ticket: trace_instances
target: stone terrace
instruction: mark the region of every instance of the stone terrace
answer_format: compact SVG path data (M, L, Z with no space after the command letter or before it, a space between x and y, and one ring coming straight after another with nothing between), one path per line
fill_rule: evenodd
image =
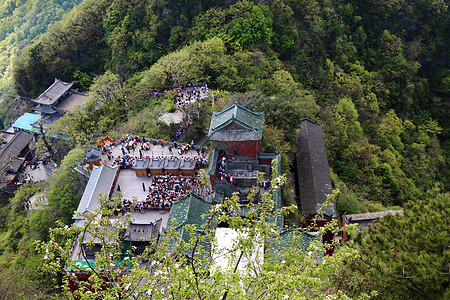
M172 149L172 152L169 151L169 142L164 142L164 146L161 146L158 141L157 145L151 145L150 150L141 150L144 157L148 156L151 157L160 157L167 158L171 157L186 158L201 158L201 152L199 156L196 150L190 150L181 154L181 156L177 151L177 149ZM119 156L123 156L120 143L111 149L112 155L115 158ZM139 150L137 149L132 152L131 150L129 154L125 149L125 153L135 157L139 157L140 155ZM112 166L113 160L108 160L108 157L106 155L102 155L103 162ZM183 144L178 143L178 147Z
M116 184L113 188L112 198L118 196L117 187L119 185L123 200L124 199L132 200L134 196L141 201L145 200L148 193L148 188L152 180L152 176L136 176L133 169L122 168L119 173ZM172 149L172 152L169 151L169 142L164 142L164 146L160 146L160 141L157 141L157 145L151 145L150 150L141 150L143 155L143 156L168 158L172 157L183 158L197 158L201 157L196 150L190 150L180 155L176 149ZM162 210L156 209L131 212L135 221L143 221L145 220L153 222L162 218L162 228L166 226L170 210L166 209ZM123 155L121 149L120 141L119 144L111 148L113 158ZM109 165L113 165L113 159L109 160L107 155L103 154L102 159L105 164ZM138 157L140 156L139 151L140 150L131 151L128 155ZM142 183L144 183L145 191L143 190ZM178 146L185 145L179 143Z

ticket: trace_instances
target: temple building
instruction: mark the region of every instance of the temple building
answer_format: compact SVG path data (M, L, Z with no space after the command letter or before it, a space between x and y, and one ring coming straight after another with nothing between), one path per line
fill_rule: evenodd
M247 198L253 187L260 185L261 189L260 193L256 195L255 200L259 200L261 193L264 193L269 187L271 179L281 174L281 158L279 154L275 153L259 153L259 147L262 136L264 121L264 113L260 112L259 113L253 112L237 104L217 113L213 113L209 130L208 139L214 143L214 149L210 162L208 173L212 186L214 190L223 193L225 197L230 197L236 192L238 193L242 207L241 211L244 215L246 208ZM281 193L279 190L274 193L273 198L275 206L274 210L281 208ZM273 220L278 227L282 227L284 222L283 217L281 216ZM260 182L260 172L264 173Z
M365 213L353 214L342 215L342 237L347 240L347 234L345 231L345 226L352 224L356 225L358 231L367 229L370 226L374 226L377 220L383 218L387 215L396 215L403 216L403 210L389 210L385 211Z
M214 149L220 151L224 151L226 155L243 156L254 156L258 154L260 140L262 139L262 135L264 122L264 112L256 113L251 111L237 104L236 104L220 112L214 112L211 119L211 123L208 135L208 139L214 143Z
M2 132L0 136L1 137L0 150L0 175L4 184L11 184L15 182L18 172L21 166L25 160L32 158L32 153L29 147L29 145L33 138L32 135L25 131L21 130L13 133L9 132Z
M102 163L102 152L101 150L96 148L92 148L92 149L87 151L85 162L88 164L90 169L94 168L92 167L95 166L100 166Z
M58 119L67 111L71 111L75 105L84 103L85 99L84 95L71 89L75 82L64 82L56 78L55 77L54 83L36 98L31 100L33 102L38 105L32 109L39 115L43 117L46 124L54 122Z
M298 174L297 178L299 190L299 196L303 216L306 218L308 225L314 218L318 218L317 223L325 222L337 217L335 203L331 202L325 205L327 198L332 192L332 185L324 140L321 125L308 119L303 119L297 141L297 170Z
M236 104L218 113L213 113L209 130L208 139L214 143L214 149L208 173L213 186L224 184L229 188L221 187L217 188L223 190L228 198L236 189L232 187L249 187L256 184L260 172L264 172L266 176L270 176L270 164L275 155L259 154L259 145L262 138L262 134L264 122L264 113L256 113ZM230 183L231 188L227 183Z

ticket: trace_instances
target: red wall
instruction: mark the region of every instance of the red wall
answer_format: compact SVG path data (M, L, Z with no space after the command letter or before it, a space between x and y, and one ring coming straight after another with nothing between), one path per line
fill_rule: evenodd
M327 231L323 236L322 239L324 244L329 244L329 248L326 250L325 255L329 255L331 256L333 254L334 250L331 243L334 237L334 235L331 231ZM313 228L319 228L324 226L329 222L331 221L327 220L318 220L316 221L316 225L314 225L313 221L309 220L306 222L307 226L308 227L312 229L309 231L317 231Z
M214 144L215 149L220 150L225 150L227 155L235 155L235 151L237 151L237 155L248 156L252 156L257 155L259 146L259 141L234 142L219 142L215 141Z

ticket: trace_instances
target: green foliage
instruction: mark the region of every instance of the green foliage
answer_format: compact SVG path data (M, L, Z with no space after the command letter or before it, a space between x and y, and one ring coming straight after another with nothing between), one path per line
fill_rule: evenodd
M234 37L234 40L245 48L247 48L256 44L263 43L270 44L272 36L274 35L272 31L272 17L268 6L256 5L251 8L252 10L250 15L247 19L237 20L233 20L232 25L229 34Z
M450 198L448 193L439 193L431 198L413 203L409 202L404 208L404 216L393 216L389 215L378 221L376 226L360 233L356 240L361 254L361 259L357 259L352 267L363 275L369 290L374 289L378 290L382 298L390 299L401 298L412 298L423 299L427 298L440 299L445 299L448 294L449 278L448 273L449 255L448 242L449 228Z
M50 180L50 184L48 194L48 202L57 212L57 218L67 224L70 224L74 212L81 198L81 185L77 173L74 169L77 163L83 159L85 155L85 151L81 149L75 149L70 151L61 163L60 167L55 171ZM44 214L40 217L49 217ZM40 222L49 222L44 220L43 220Z
M0 88L8 91L0 107L1 128L30 108L30 103L14 96L15 92L32 98L46 89L56 77L66 81L75 81L76 87L89 92L89 101L45 130L71 139L49 141L55 151L54 158L61 161L66 149L79 145L89 145L107 133L116 138L128 133L169 140L175 129L156 121L157 114L174 109L171 93L154 97L147 93L152 89L162 91L167 88L202 82L208 82L211 102L206 102L197 108L198 118L188 138L203 134L208 127L210 110L219 110L235 101L256 111L265 111L266 124L262 145L268 151L278 151L282 156L283 169L287 170L300 120L306 117L322 123L330 166L336 175L335 182L343 192L336 203L340 214L380 210L422 198L438 180L448 190L449 119L446 115L449 80L447 35L450 30L450 19L446 1L325 1L309 0L239 1L221 1L86 0L46 31L47 26L80 1L36 1L1 1L0 7ZM47 239L47 228L62 214L68 223L79 193L78 181L66 166L54 184L50 184L48 209L25 214L22 202L28 188L19 189L10 210L3 206L1 212L0 252L10 255L20 265L33 254L29 248L33 239ZM363 281L360 286L368 292L375 286ZM358 279L352 276L348 281L354 288L358 286ZM15 88L6 80L10 73L14 78ZM41 139L33 147L45 149ZM338 266L335 270L346 273L345 268Z
M343 261L356 258L357 252L347 247L336 249L332 257L323 257L324 246L318 238L314 238L308 246L303 245L304 232L295 230L298 235L288 244L283 243L274 224L267 220L296 210L292 206L273 211L272 193L285 184L285 179L281 176L272 179L271 190L263 194L261 200L248 210L245 218L227 213L239 208L238 198L234 196L221 204L213 205L208 213L202 217L203 224L198 226L191 224L185 226L185 234L181 237L174 226L168 227L158 242L152 241L148 249L140 256L133 255L132 249L123 252L121 240L122 224L129 224L129 214L112 219L113 211L106 208L106 204L117 203L121 200L116 198L110 200L100 195L99 202L103 205L93 213L78 215L84 219L85 227L61 226L52 230L52 239L45 243L39 243L38 248L42 253L46 253L46 262L42 268L46 271L56 275L66 267L85 271L89 276L89 281L79 283L81 288L74 294L81 299L111 298L127 298L128 294L140 299L163 299L170 297L177 299L186 298L213 299L219 297L223 299L283 299L289 297L298 299L319 297L324 294L348 299L344 291L332 289L331 275L338 268L342 268ZM101 241L102 251L96 254L95 265L90 261L87 267L80 267L79 263L71 261L72 239L84 240L89 231L88 246L93 244L94 237ZM227 223L237 236L227 246L225 254L229 261L226 266L217 265L217 257L223 257L224 253L214 236L218 229L214 229L218 223ZM69 237L69 242L58 242L62 236ZM72 272L67 272L66 279L72 279ZM368 295L362 294L359 299L367 299ZM157 276L149 276L151 269ZM275 248L281 243L281 251ZM260 192L255 188L251 194ZM152 268L148 268L148 261Z
M171 129L148 118L167 108L159 107L163 101L144 95L151 89L163 90L174 85L183 86L189 83L207 82L211 88L227 92L263 91L264 96L240 102L253 102L254 109L264 111L268 122L278 127L287 143L292 143L301 118L308 117L323 124L330 163L337 175L345 181L357 196L390 205L417 198L437 180L445 180L445 175L438 170L446 170L447 157L442 155L439 143L448 139L447 120L440 112L445 111L447 67L441 66L448 51L444 33L448 27L447 6L439 1L432 5L422 1L411 3L377 3L373 5L343 1L273 1L258 4L252 1L240 1L218 5L217 1L194 1L189 6L171 1L117 1L86 1L67 16L19 58L14 72L18 89L34 95L44 90L54 77L75 81L85 90L90 84L90 76L109 70L91 89L92 99L85 107L65 117L53 128L54 132L72 138L72 144L88 144L98 137L111 133L121 123L121 134L128 130L164 137L170 136ZM109 89L115 96L104 102L95 89L104 92ZM195 132L201 132L208 126L204 123Z
M58 22L51 27L48 32L40 37L39 41L32 45L25 48L21 56L16 60L13 72L13 76L16 87L20 92L33 96L37 96L49 86L53 81L55 76L65 81L72 81L75 71L87 73L92 72L98 73L103 71L105 60L108 56L105 52L105 43L102 37L103 30L101 21L105 10L109 2L105 1L85 1L65 16L62 21Z
M46 32L48 27L62 18L63 14L69 11L81 2L80 0L54 1L56 0L45 1L39 0L17 1L5 1L0 2L0 96L5 96L8 92L9 87L12 85L10 74L12 70L14 58L20 55L24 47L37 41L40 35Z

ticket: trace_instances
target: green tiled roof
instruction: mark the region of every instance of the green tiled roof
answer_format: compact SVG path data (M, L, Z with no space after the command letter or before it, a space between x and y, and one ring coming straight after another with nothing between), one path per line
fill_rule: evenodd
M214 150L212 155L210 161L208 169L208 175L213 175L215 174L218 158L219 152L218 150Z
M320 243L322 243L321 237L318 233L308 232L302 229L289 229L280 233L278 237L272 238L267 240L267 254L269 258L273 258L282 259L282 253L291 247L305 253L308 251L308 248L313 241Z
M214 112L211 119L211 123L208 138L213 141L261 141L264 122L264 112L256 113L251 111L237 104L236 104L221 112Z
M190 193L182 198L178 201L173 204L169 218L168 223L168 227L173 225L178 226L183 223L190 224L195 224L198 228L205 222L201 215L208 214L211 204L199 196L194 193Z
M195 225L197 229L197 233L200 233L201 226L207 221L202 216L208 213L212 204L201 197L193 193L190 193L173 204L170 213L167 228L175 227L176 238L170 242L169 246L170 250L174 249L178 243L179 239L183 239L188 244L191 237L188 229L187 231L186 225ZM201 243L204 249L210 247L209 243Z
M212 198L213 204L223 203L223 200L225 196L223 193L224 192L218 191L214 191L212 195L211 194Z

